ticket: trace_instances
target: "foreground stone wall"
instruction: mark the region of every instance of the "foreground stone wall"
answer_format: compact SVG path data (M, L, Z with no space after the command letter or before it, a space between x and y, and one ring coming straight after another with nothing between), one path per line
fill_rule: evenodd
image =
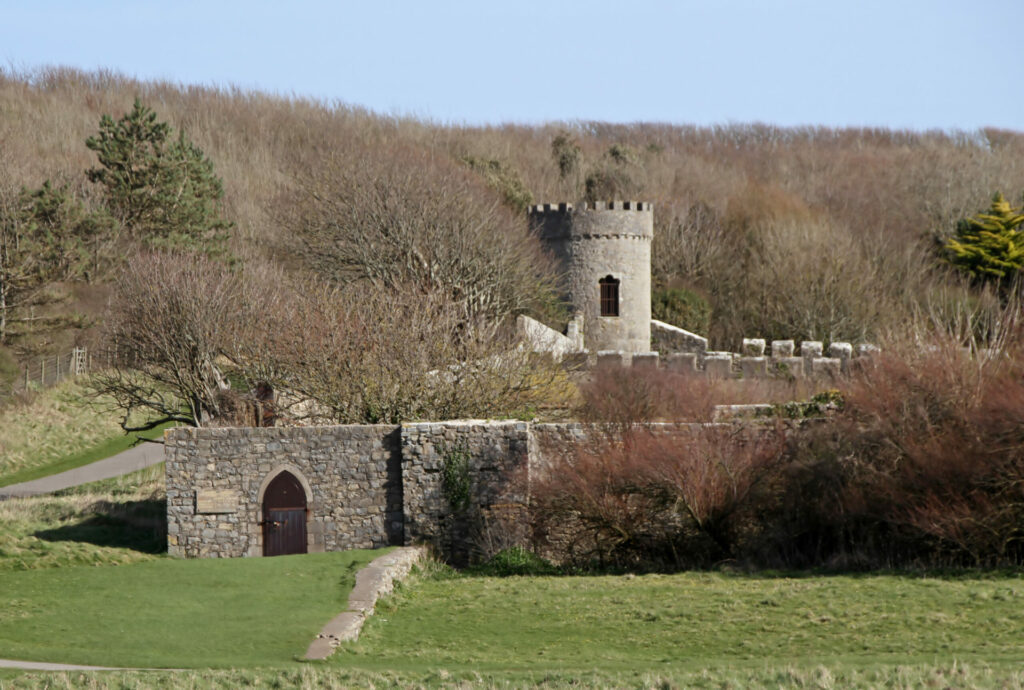
M271 480L284 469L297 476L306 489L308 505L307 534L309 552L379 547L403 542L400 428L392 425L351 425L301 428L176 428L165 433L168 528L168 553L173 556L196 557L262 556L263 544L261 506L263 492Z

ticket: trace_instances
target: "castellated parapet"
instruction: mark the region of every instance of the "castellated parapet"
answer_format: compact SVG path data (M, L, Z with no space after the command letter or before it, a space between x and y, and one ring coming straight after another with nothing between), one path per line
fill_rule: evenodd
M627 352L648 352L651 347L651 244L653 236L653 205L647 202L615 201L582 204L574 208L572 204L543 204L530 208L531 226L559 262L564 278L563 287L566 297L576 312L583 315L583 346L592 352L603 350L619 350Z

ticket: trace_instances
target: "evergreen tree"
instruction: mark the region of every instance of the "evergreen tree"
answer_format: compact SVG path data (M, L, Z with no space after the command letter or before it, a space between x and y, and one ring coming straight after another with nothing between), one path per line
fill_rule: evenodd
M96 152L101 166L87 171L88 180L103 185L105 199L109 209L128 229L133 236L155 247L170 248L194 248L213 253L221 250L231 224L220 216L220 203L223 196L222 181L215 175L212 162L180 131L176 139L169 124L157 121L156 113L136 99L131 111L115 122L108 114L101 117L99 133L86 139L86 146Z
M1024 217L1020 209L1013 209L999 191L993 195L989 211L961 220L957 223L955 236L946 243L947 258L951 263L978 280L999 282L1005 285L1024 267L1024 235L1021 231Z

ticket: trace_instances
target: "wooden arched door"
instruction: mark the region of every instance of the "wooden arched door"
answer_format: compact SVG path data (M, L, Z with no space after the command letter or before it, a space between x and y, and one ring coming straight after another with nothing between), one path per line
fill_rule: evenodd
M307 502L305 491L297 478L289 472L283 471L275 477L267 487L263 500L263 552L265 556L271 556L307 553L307 534L306 530Z

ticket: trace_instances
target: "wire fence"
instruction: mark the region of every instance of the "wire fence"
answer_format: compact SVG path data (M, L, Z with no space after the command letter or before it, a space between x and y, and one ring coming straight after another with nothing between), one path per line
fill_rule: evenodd
M23 371L12 387L14 392L36 388L47 388L55 385L65 379L88 372L100 362L93 362L93 355L87 348L75 348L68 352L61 354L44 356L37 359L23 364Z

